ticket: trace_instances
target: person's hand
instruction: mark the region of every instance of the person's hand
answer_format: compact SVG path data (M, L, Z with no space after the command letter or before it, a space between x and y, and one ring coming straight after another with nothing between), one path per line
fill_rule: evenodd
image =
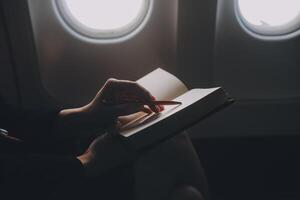
M150 103L156 99L144 88L137 83L132 81L119 80L115 79L108 79L92 101L88 104L80 108L70 109L64 110L60 112L57 125L57 129L62 135L66 135L68 133L76 134L78 136L83 136L87 132L94 133L100 130L104 131L110 127L116 126L118 117L132 114L141 111L149 113L154 112L159 112L163 110L163 106L157 106Z
M160 112L163 108L160 106L156 106L150 103L156 99L146 89L141 86L136 82L124 80L109 79L98 93L91 103L87 106L91 111L96 112L101 109L107 111L116 117L128 115L134 113L141 111L149 112L153 111L154 112ZM149 107L145 107L146 104Z
M76 158L81 162L84 167L86 177L94 177L99 175L105 172L110 169L117 167L130 161L135 158L135 152L129 151L121 140L121 139L118 135L104 134L106 135L100 136L93 141L86 152L82 155Z
M98 121L98 122L110 125L111 124L115 124L117 117L129 115L135 113L142 111L148 113L155 112L157 113L163 110L163 106L158 106L150 103L156 98L150 94L151 93L141 86L136 82L123 80L109 79L91 102L85 107L84 112L88 114L90 118Z

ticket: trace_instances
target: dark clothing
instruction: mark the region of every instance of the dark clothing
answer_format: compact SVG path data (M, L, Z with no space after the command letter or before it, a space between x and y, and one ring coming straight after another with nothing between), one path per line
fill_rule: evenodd
M123 166L112 170L97 178L88 180L83 178L83 167L80 162L75 157L78 152L77 148L73 148L73 142L65 141L55 141L55 137L52 133L52 128L57 116L58 111L25 111L6 104L0 100L0 129L4 129L8 131L10 136L22 139L18 141L6 136L0 135L0 199L6 200L29 199L33 200L38 199L49 199L53 200L64 199L80 200L85 199L103 199L107 200L114 199L133 199L133 186L134 182L133 169L131 165Z
M56 119L58 112L54 111L47 112L43 111L25 111L6 104L0 99L0 128L8 131L9 135L20 139L20 141L4 135L0 135L0 191L1 199L16 199L20 197L33 197L41 194L45 195L52 192L57 184L65 181L79 179L83 176L83 167L79 161L73 156L65 156L48 153L40 153L39 147L41 147L53 138L52 133L53 124Z

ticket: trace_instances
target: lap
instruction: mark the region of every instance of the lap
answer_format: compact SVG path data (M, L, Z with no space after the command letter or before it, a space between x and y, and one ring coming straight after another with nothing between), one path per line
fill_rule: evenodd
M61 183L58 187L51 199L56 200L60 200L70 199L74 200L91 199L96 199L113 200L117 199L130 200L134 200L134 182L133 169L132 165L125 165L127 166L122 166L111 170L99 177L92 179L86 179L79 182L72 182L74 183L67 182Z
M176 187L184 184L193 186L205 195L207 192L207 185L203 169L189 137L185 134L181 134L167 141L143 154L135 164L135 170L136 194L137 200L141 199L145 200L150 199L166 199L170 192Z

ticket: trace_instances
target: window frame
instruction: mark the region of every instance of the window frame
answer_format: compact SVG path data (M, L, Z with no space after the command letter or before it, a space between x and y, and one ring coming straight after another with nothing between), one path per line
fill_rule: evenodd
M267 27L263 27L258 25L251 24L246 18L243 14L240 8L239 4L240 0L236 0L234 1L235 13L236 17L239 23L245 31L254 37L265 40L278 40L289 39L296 36L300 34L300 13L295 19L290 21L290 22L280 26Z
M131 22L127 25L123 27L118 28L111 30L104 30L94 29L87 26L79 22L76 18L71 12L66 4L65 0L53 0L55 6L57 10L59 16L65 25L75 33L80 35L87 39L102 40L110 40L122 38L129 35L133 34L138 31L144 26L148 19L152 11L153 0L144 0L144 5L138 16Z

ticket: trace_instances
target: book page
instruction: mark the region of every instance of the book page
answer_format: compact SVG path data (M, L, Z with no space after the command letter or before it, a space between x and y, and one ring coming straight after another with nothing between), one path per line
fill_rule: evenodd
M147 89L151 94L157 98L157 100L171 100L183 94L188 91L188 89L178 78L164 70L160 68L157 69L151 72L137 81L140 85Z
M159 113L148 114L147 116L141 117L136 120L137 121L132 121L132 124L130 124L126 125L123 129L122 128L120 134L126 137L128 137L138 132L143 129L148 127L182 110L194 103L202 99L203 98L219 89L220 88L212 88L208 89L195 89L191 90L180 96L175 99L174 100L182 102L182 105L169 106L165 106L165 110L163 112Z

